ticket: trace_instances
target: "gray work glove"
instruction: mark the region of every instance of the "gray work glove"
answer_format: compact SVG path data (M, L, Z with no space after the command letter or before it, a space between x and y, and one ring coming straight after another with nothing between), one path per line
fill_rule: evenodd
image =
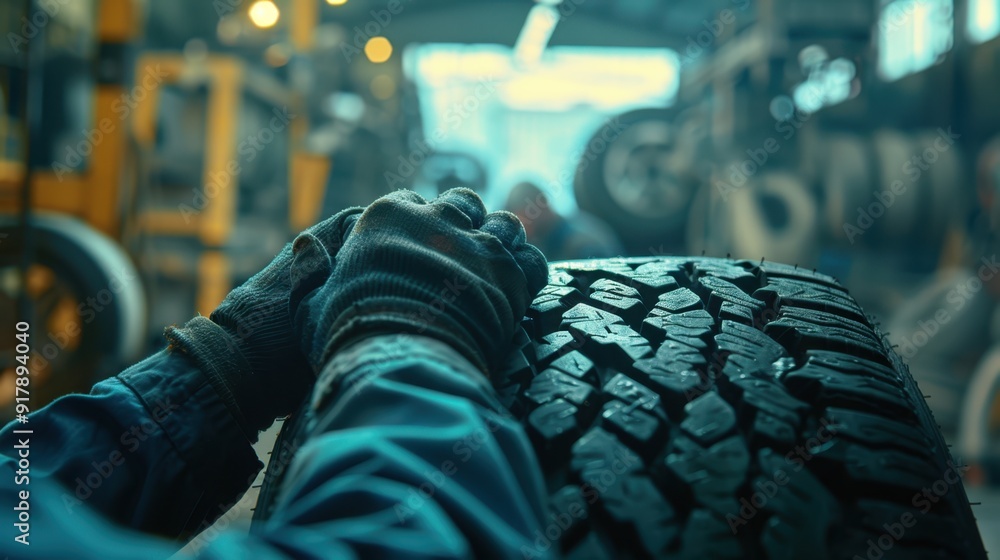
M275 418L289 414L303 401L315 380L315 374L300 350L300 334L295 332L293 319L304 296L310 291L324 286L331 271L333 261L353 223L364 208L350 208L306 230L282 250L268 266L231 292L209 317L196 317L182 327L168 327L165 333L171 347L191 356L205 373L249 439L256 441L257 432L267 428Z
M336 259L332 272L323 287L307 295L295 319L303 334L302 349L315 369L320 370L335 352L360 338L383 333L412 333L433 337L452 346L486 374L504 358L516 327L533 298L547 282L547 264L541 252L526 242L523 226L511 212L487 213L481 200L471 189L451 189L429 203L412 191L398 191L375 201L360 215Z

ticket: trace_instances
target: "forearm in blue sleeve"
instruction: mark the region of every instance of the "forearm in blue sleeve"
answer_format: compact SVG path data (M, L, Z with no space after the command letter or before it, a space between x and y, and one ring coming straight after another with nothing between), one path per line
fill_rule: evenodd
M542 557L547 553L533 548L543 514L543 484L535 456L520 425L503 413L488 383L465 359L443 344L421 337L395 336L367 339L340 353L321 375L311 405L302 446L290 467L277 508L269 521L249 534L231 530L213 539L200 539L196 554L201 558L488 558L505 558ZM40 533L43 554L70 554L78 558L131 558L145 550L151 559L169 554L163 542L120 528L107 526L84 510L78 522L71 522L49 498L42 501L51 531L61 534L58 540ZM0 496L13 500L10 489L0 485ZM0 554L12 550L8 540L0 544Z
M205 376L184 356L164 350L135 365L113 378L97 383L89 394L68 395L29 415L27 423L11 423L0 432L0 473L16 470L18 441L29 444L30 482L46 478L61 483L60 501L64 515L71 517L84 508L90 508L121 525L173 538L193 532L224 511L248 488L262 465ZM1 476L0 486L16 485L13 477ZM59 538L54 535L37 534L36 538ZM15 434L14 430L31 430L31 434Z
M289 527L332 536L364 557L521 557L524 546L542 556L533 546L543 514L543 483L535 455L520 425L505 413L484 376L454 350L437 341L417 336L400 335L370 338L339 354L322 374L313 395L311 433L292 464L278 510L262 534L267 538L286 534Z

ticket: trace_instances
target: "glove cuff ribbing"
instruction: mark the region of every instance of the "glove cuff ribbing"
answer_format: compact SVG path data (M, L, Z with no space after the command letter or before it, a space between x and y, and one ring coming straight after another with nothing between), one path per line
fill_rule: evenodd
M372 297L356 302L338 317L330 330L332 334L322 353L321 363L327 363L336 352L358 339L381 333L403 333L427 336L448 344L485 374L489 375L489 369L471 336L446 313L428 314L432 308L421 302L402 297Z
M234 418L249 441L257 441L257 431L249 425L247 419L239 405L238 395L241 383L245 383L244 378L254 374L246 358L237 346L234 339L225 329L203 316L199 316L190 320L182 327L166 327L164 334L170 344L170 349L175 349L189 356L206 375L222 401Z

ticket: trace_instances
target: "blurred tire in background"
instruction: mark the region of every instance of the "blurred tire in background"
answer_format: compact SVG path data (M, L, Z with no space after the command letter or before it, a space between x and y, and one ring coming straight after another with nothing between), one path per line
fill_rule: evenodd
M683 250L684 232L699 183L699 158L703 156L700 139L704 138L704 125L697 112L674 109L640 109L623 114L614 121L623 131L609 142L607 127L602 127L586 144L597 155L593 159L583 158L577 168L574 183L575 197L580 208L606 221L620 236L631 254L648 254L651 247L662 247L663 252L678 252Z
M75 218L37 213L31 220L35 259L29 271L26 291L31 301L31 347L34 352L32 367L32 408L36 409L64 393L88 392L93 383L117 372L138 358L143 351L147 304L141 278L127 254L113 241ZM23 248L23 231L13 217L0 216L0 232L7 234L0 243L0 316L15 317L21 279L19 265ZM14 390L14 322L0 325L3 344L0 350L0 408L4 419L13 418Z

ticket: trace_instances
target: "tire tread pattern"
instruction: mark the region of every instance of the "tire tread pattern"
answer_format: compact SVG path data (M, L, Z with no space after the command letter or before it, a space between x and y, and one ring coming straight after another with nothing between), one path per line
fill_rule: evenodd
M513 367L494 380L511 412L524 421L544 471L550 493L550 518L538 541L571 558L782 558L797 546L776 538L772 524L782 522L799 535L819 535L811 547L826 547L829 558L865 557L868 547L905 513L913 514L921 526L893 538L883 558L986 558L963 487L954 484L926 513L914 506L914 497L941 480L953 460L907 368L847 291L832 277L786 265L704 258L640 258L552 263L549 286L535 299L525 319ZM776 466L803 473L758 508L750 501L760 490L759 481L773 479Z

